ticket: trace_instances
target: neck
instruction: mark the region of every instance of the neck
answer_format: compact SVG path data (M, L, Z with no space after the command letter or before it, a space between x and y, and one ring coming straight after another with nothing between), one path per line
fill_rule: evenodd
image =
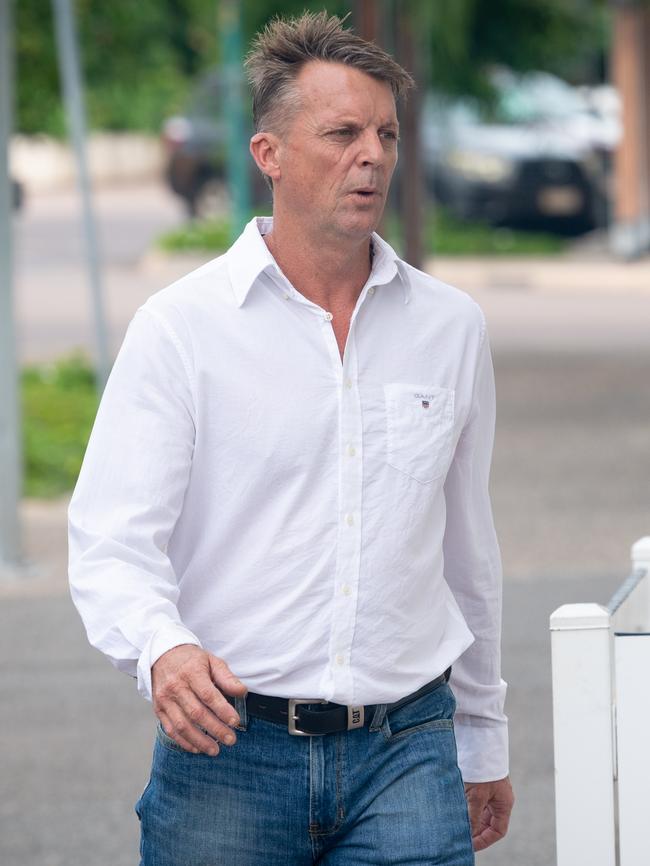
M371 245L369 237L358 239L329 237L324 233L312 238L304 227L282 218L274 209L273 229L265 238L265 242L284 274L294 287L310 300L328 310L345 306L354 305L371 272Z

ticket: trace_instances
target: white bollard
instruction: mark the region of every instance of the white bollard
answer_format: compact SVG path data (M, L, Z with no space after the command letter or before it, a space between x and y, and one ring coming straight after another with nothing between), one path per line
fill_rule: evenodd
M614 753L612 685L613 644L608 610L597 604L575 604L561 606L550 617L553 679L553 707L556 792L557 866L616 866L616 846L614 788L615 761Z
M650 847L648 841L648 780L650 776L650 740L648 734L650 713L650 634L630 634L615 637L616 676L618 793L618 814L620 866L636 866L650 862Z
M648 632L650 629L650 536L646 536L638 540L631 548L631 555L633 571L643 571L647 572L646 576L642 582L644 590L641 595L644 603L639 630Z

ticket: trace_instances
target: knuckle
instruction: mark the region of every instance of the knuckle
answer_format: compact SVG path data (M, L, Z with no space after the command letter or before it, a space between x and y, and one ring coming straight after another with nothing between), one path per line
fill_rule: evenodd
M202 708L197 706L198 707L192 707L188 712L188 717L193 724L197 724L202 720L203 716L203 712Z
M204 687L199 690L198 695L199 699L205 704L208 704L214 701L216 690L208 687Z

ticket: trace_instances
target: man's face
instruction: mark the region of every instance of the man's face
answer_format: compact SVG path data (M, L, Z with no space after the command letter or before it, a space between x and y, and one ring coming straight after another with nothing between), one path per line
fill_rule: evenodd
M274 195L277 207L296 215L313 231L340 238L365 239L378 226L384 207L391 177L397 160L398 127L394 97L390 86L356 69L337 63L313 61L304 66L295 82L300 96L300 108L280 137L279 163L281 175L275 185Z

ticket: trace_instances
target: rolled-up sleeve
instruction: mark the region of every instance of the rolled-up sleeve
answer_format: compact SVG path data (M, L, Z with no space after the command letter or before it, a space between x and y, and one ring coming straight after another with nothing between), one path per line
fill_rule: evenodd
M447 516L444 544L445 577L475 639L473 643L454 664L451 683L457 699L455 722L459 765L465 782L496 781L508 775L508 747L507 718L504 713L506 685L500 675L502 569L488 488L494 436L495 416L495 392L493 368L484 321L477 361L471 409L456 450L445 484Z
M167 547L182 508L191 470L195 435L194 393L191 358L171 326L157 312L143 307L134 316L107 383L69 509L69 574L72 597L84 623L90 643L107 655L117 668L137 678L140 694L151 700L151 665L166 651L180 644L200 644L198 638L182 624L177 605L179 593L178 578L167 554Z

